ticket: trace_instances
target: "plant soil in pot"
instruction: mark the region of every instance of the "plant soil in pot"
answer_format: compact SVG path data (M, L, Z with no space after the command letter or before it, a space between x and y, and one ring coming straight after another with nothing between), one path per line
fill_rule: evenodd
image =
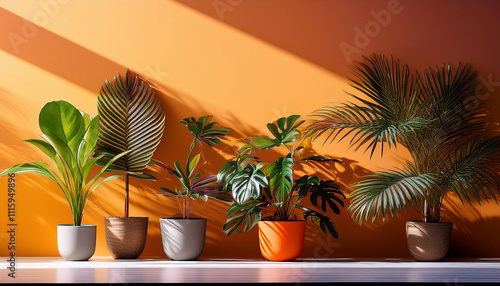
M305 231L305 221L258 221L259 231L259 242L262 255L269 261L291 261L297 258L302 251L303 247Z
M147 235L148 221L148 217L105 217L105 229L107 248L113 258L124 259L134 259L140 256L144 248Z
M449 249L453 224L449 222L424 222L408 221L406 224L406 231L408 248L413 258L419 261L438 261L443 259L446 255Z
M207 219L205 218L191 218L187 219L177 218L160 218L160 223L163 248L166 255L173 260L196 260L201 255L204 248Z
M59 254L66 260L75 261L87 260L92 257L95 251L96 239L96 225L83 224L79 226L75 226L71 224L59 224L57 227L57 242Z

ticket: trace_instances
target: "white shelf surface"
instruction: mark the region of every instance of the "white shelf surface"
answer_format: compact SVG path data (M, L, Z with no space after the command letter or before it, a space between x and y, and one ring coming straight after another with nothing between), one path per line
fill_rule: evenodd
M218 259L191 261L172 261L165 258L148 258L133 260L123 259L117 260L107 257L94 257L88 261L65 261L59 257L16 257L16 278L7 277L8 269L7 257L0 257L0 283L141 283L376 283L443 283L450 285L465 283L500 283L500 259L489 259L459 260L440 262L417 262L409 260L389 259L384 260L336 259L315 260L299 259L293 262L272 262L261 260Z

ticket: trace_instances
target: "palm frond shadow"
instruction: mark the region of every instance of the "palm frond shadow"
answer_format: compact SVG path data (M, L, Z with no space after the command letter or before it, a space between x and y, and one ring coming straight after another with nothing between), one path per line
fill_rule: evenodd
M449 257L468 257L495 258L500 256L500 248L497 242L500 237L500 229L492 226L500 225L500 216L490 215L495 212L499 208L498 204L484 204L480 206L476 204L472 205L462 205L459 199L455 196L450 196L444 201L445 206L443 213L444 220L454 222L454 229L452 233L452 237L450 250L448 254Z

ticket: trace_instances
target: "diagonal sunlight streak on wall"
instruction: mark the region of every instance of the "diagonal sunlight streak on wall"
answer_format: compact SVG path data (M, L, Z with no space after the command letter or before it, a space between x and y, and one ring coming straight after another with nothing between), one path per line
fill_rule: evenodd
M94 93L96 93L105 78L112 74L116 74L120 72L124 72L125 68L119 64L112 61L94 52L64 38L48 30L18 16L4 8L0 8L0 49L35 65L54 74L78 85Z
M120 6L121 13L113 15L114 22L107 18L97 24L87 24L95 17L101 17L110 12L104 9L90 13L84 13L94 6L96 1L70 2L53 22L60 25L50 25L51 31L117 62L124 63L145 76L158 66L170 74L162 83L202 100L204 104L225 107L224 111L237 109L241 104L242 99L249 101L265 100L270 105L263 122L255 122L258 127L275 117L275 110L287 110L296 114L302 105L297 99L313 94L328 95L334 92L339 83L346 87L345 79L288 51L279 48L260 39L218 21L174 1L129 1L126 5ZM138 19L145 16L137 7L147 5L147 21L130 21L131 13ZM246 115L244 119L249 119L252 103L247 107L240 111ZM298 87L292 95L285 87L291 83ZM30 14L25 11L21 16L28 19ZM61 18L67 18L72 16L72 21L64 22ZM331 97L317 102L329 102ZM288 94L286 98L295 100L287 100L280 94ZM13 9L21 14L22 9Z

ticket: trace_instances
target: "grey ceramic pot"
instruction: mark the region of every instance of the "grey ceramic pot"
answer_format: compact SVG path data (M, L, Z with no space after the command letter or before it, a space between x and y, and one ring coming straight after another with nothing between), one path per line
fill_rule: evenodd
M77 261L87 260L92 257L95 251L96 239L96 226L86 224L79 226L75 226L71 224L59 224L57 227L57 242L59 254L66 260Z
M207 218L192 218L188 219L176 218L160 218L160 223L163 248L166 255L173 260L196 260L201 254L204 248L205 240Z

